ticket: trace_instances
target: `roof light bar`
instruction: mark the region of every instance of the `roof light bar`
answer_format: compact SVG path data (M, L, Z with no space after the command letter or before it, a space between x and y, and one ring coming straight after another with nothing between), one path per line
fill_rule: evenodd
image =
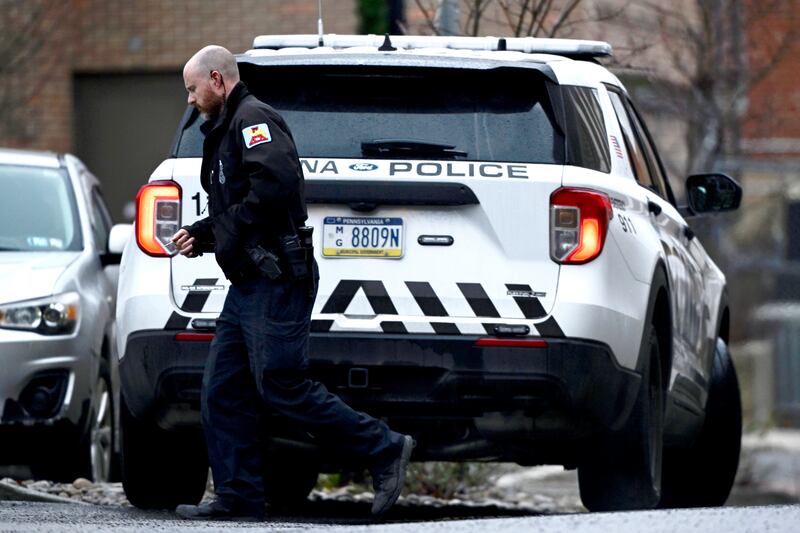
M431 36L390 36L392 46L402 49L443 48L463 50L488 51L503 50L503 42L506 50L511 51L587 57L606 57L612 55L612 48L610 44L600 41L526 37L514 38ZM319 35L261 35L254 38L253 49L305 48L315 48L319 46ZM329 34L324 37L325 46L330 48L379 47L385 42L385 36L371 35L345 35Z

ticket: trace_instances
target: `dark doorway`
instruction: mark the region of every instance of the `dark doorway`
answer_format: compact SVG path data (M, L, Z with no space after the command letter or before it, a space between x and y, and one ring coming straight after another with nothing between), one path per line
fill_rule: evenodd
M123 211L126 203L133 201L140 186L146 183L153 170L166 158L177 126L186 106L186 96L181 73L164 73L118 74L76 74L74 81L75 139L76 154L101 181L106 199L115 222L124 222Z

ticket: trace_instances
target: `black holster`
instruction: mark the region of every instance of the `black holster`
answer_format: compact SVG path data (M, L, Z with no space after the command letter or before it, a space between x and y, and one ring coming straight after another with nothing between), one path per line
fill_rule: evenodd
M271 279L282 279L290 281L299 281L308 280L309 288L309 294L313 296L316 289L316 281L313 266L313 227L305 226L297 228L296 234L284 236L279 239L279 246L277 250L268 250L259 245L247 248L247 253L258 268L261 273Z

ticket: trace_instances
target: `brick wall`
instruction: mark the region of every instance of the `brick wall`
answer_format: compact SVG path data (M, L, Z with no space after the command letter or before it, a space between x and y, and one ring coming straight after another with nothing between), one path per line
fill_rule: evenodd
M749 68L755 82L748 96L748 109L745 122L743 145L747 154L758 157L800 157L800 76L800 1L791 0L775 4L769 3L767 12L756 0L749 0L747 35ZM785 42L788 34L790 43Z
M3 12L0 16L0 60L5 66L0 68L0 146L67 151L74 150L72 81L74 73L178 71L193 53L206 44L221 44L235 53L248 49L257 34L300 33L317 33L317 0L9 0L3 3ZM354 0L324 1L326 33L354 33L357 23ZM16 41L13 46L6 46L13 37ZM18 59L16 68L9 57Z

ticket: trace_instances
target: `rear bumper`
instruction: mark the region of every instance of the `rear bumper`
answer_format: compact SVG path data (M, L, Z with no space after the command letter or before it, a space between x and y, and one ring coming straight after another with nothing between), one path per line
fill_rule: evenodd
M617 428L624 422L634 402L640 379L638 375L619 366L609 348L603 344L571 339L545 339L547 347L535 348L475 346L476 336L455 336L324 333L311 335L310 377L323 383L353 407L408 427L412 420L451 419L475 419L495 413L518 413L532 420L552 412L590 431ZM130 335L120 367L122 387L128 407L137 418L155 421L164 428L199 425L199 401L203 369L210 341L177 341L175 331L146 331Z

